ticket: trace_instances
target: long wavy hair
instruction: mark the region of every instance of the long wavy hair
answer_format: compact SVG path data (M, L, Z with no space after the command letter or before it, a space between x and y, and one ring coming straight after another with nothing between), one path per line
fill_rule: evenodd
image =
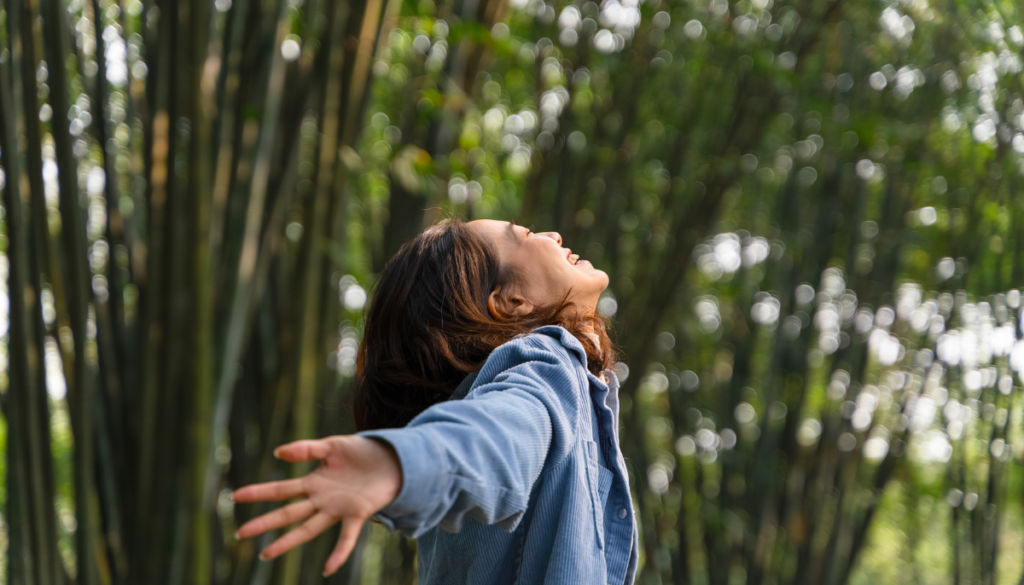
M596 375L613 364L615 356L604 318L592 312L583 313L566 297L553 305L537 307L527 315L517 315L505 297L521 283L522 275L512 266L501 266L495 247L455 217L436 223L402 247L388 263L380 276L366 317L364 334L358 355L353 408L357 430L401 427L429 406L447 400L467 374L479 370L493 350L517 336L545 325L560 325L577 337L586 351L588 369ZM492 291L498 291L497 318L488 311L488 298Z

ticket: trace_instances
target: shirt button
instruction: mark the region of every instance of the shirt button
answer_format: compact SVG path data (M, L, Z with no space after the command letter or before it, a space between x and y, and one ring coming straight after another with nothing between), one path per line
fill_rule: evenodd
M628 513L627 509L623 508L618 511L618 517L621 519L625 519Z

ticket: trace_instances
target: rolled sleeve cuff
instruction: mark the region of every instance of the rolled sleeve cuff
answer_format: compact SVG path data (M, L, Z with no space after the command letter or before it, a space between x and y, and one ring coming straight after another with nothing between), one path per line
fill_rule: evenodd
M360 436L381 440L392 446L397 454L402 472L402 486L396 498L374 516L390 531L398 530L407 534L416 533L431 508L440 501L449 478L449 472L445 461L435 444L418 429L411 428L365 431L356 433Z

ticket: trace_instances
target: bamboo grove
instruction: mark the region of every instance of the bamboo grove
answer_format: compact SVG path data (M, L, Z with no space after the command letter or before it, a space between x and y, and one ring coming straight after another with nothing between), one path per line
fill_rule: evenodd
M500 0L1 0L0 5L0 169L6 314L0 309L2 581L12 584L315 583L337 530L269 564L256 559L269 540L236 542L233 530L266 508L231 504L231 488L309 471L274 460L270 450L284 441L352 431L348 395L363 312L377 272L398 247L424 226L447 214L508 219L553 230L613 278L599 309L611 317L622 358L622 435L641 527L641 583L1024 583L1024 541L1021 289L1024 285L1024 95L1021 85L1024 16L1013 2L902 0L606 0L595 2ZM372 525L334 583L414 583L415 545Z

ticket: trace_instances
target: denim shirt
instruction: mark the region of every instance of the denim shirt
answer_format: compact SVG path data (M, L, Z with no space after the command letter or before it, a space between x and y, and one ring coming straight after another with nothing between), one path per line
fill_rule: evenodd
M365 431L358 434L387 441L398 452L404 483L396 499L376 515L382 524L418 541L420 584L496 585L501 584L633 584L638 561L637 530L625 466L618 438L618 382L613 372L606 370L607 384L587 370L585 353L578 339L561 327L545 326L502 345L490 355L480 372L461 384L454 399L429 407L403 428Z

